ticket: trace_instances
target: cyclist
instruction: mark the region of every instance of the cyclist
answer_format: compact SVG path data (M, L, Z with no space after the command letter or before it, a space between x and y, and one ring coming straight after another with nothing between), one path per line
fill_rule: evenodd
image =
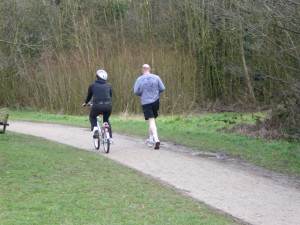
M93 136L96 138L99 133L97 125L97 118L101 113L103 116L103 122L107 122L109 124L110 128L110 132L111 142L112 140L112 130L111 125L109 121L109 118L112 112L112 88L111 84L107 83L108 75L106 71L102 69L100 69L96 71L96 79L94 83L93 83L89 86L87 95L85 101L82 106L86 106L89 101L93 98L93 103L92 108L91 108L89 117L91 125L91 131L93 131Z
M142 66L142 73L144 74L138 77L134 85L134 93L141 97L142 110L144 114L145 120L149 120L149 136L148 145L152 147L155 143L154 149L159 149L160 145L160 139L159 141L155 120L158 116L159 105L160 105L159 101L160 93L164 91L165 87L159 76L154 74L150 74L151 68L147 63Z

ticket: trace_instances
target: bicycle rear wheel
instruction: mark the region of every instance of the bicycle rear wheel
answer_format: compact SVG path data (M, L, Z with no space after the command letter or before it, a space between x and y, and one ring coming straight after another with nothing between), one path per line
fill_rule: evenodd
M98 135L97 137L93 137L93 141L95 149L98 150L100 147L100 136Z
M109 135L108 131L106 131L102 133L102 140L103 148L105 153L108 154L110 149L110 141L108 137L109 137Z

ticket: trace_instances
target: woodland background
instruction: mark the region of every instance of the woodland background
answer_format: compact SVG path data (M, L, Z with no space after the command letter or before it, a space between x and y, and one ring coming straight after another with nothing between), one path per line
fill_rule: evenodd
M300 0L130 0L0 0L0 106L11 107L28 107L41 108L51 112L57 112L69 114L81 114L81 106L86 94L88 85L94 80L96 69L103 68L109 73L109 81L114 87L114 112L126 112L135 113L140 112L140 99L133 95L133 85L140 72L141 64L148 63L153 67L153 72L160 75L166 87L166 91L161 97L162 113L175 114L197 112L205 110L224 111L241 111L260 110L273 108L277 119L283 114L285 124L300 125L300 84Z

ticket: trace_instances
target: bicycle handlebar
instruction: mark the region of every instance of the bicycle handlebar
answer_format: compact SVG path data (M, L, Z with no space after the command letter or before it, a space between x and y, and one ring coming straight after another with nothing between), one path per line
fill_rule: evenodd
M82 107L89 106L91 107L93 104L90 102L82 104Z

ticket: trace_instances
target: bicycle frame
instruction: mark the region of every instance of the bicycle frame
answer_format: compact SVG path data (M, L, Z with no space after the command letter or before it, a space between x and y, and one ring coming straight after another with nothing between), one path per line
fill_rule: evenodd
M109 141L110 137L109 130L110 128L108 123L107 122L103 122L103 117L102 120L102 126L100 126L99 119L100 116L97 116L97 125L98 129L101 133L102 134L106 134L106 137Z
M107 122L103 122L103 118L102 116L101 124L100 126L99 119L100 115L98 116L97 117L97 125L99 133L98 141L97 139L96 141L94 137L94 144L96 149L99 149L101 144L103 145L104 151L105 153L109 153L110 145L110 133L109 135L110 128L108 123Z

